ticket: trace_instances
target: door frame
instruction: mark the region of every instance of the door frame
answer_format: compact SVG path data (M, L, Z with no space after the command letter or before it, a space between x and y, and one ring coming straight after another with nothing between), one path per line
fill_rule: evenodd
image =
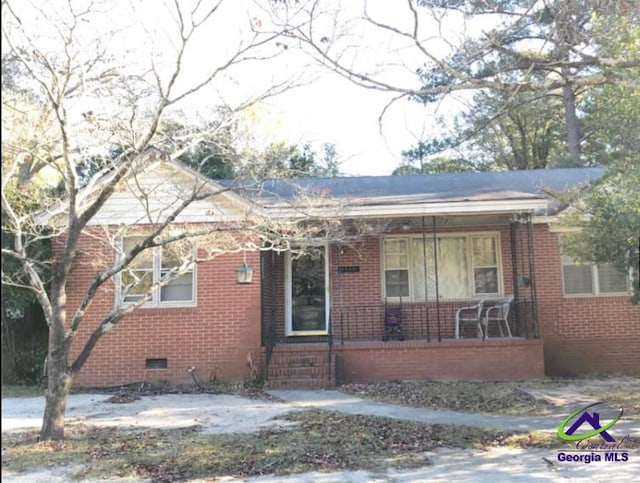
M284 289L285 301L285 336L309 336L328 335L331 305L330 294L330 254L329 243L325 243L310 245L316 248L322 248L324 251L324 268L325 272L324 276L325 286L325 330L293 331L292 308L292 257L290 251L286 251L284 260L285 264L285 285Z

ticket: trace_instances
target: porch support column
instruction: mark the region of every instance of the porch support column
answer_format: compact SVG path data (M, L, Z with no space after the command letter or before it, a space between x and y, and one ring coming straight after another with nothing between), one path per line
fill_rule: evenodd
M517 327L520 336L539 338L536 284L535 275L534 245L532 217L529 213L514 216L510 222L511 247L512 253L513 286ZM521 304L525 300L521 298L526 289L530 299L526 299L527 307Z
M328 310L328 335L327 339L328 349L327 365L328 369L327 374L327 383L331 386L333 366L332 368L333 350L333 312L331 290L329 293L329 298L330 302ZM325 256L327 260L324 262L328 264L328 279L324 282L330 286L331 286L332 271L331 266L332 259L331 255L332 247L331 243L327 243ZM338 266L341 266L341 257L342 247L338 245ZM342 278L340 278L341 294L342 295ZM342 297L341 298L341 307L342 305Z
M343 314L344 308L343 273L344 272L338 271L338 277L340 285L340 318L340 329L341 345L345 344L344 343L344 319ZM338 248L338 267L342 266L342 256L344 248L340 245ZM330 336L332 336L333 329L331 326L331 332ZM331 318L330 321L331 324Z
M426 242L426 226L425 215L422 218L423 256L424 282L424 290L425 300L424 304L425 310L425 317L427 333L427 342L431 342L430 335L430 322L429 317L428 294L428 270L427 265Z
M533 226L531 214L528 214L526 220L527 225L528 243L529 272L530 280L531 306L531 314L533 325L534 338L539 338L538 312L537 309L537 297L535 275L535 263L533 239Z
M275 298L275 259L276 253L272 248L271 252L270 263L270 276L271 280L270 287L270 297L271 299L270 304L271 308L270 313L270 325L269 329L268 336L271 340L274 345L276 316Z
M436 223L436 217L432 216L433 245L434 255L434 261L435 283L436 307L437 322L438 338L438 342L441 342L441 318L440 314L439 291L438 264L437 250ZM425 282L426 285L426 279Z
M514 307L516 316L517 332L522 330L522 325L520 306L521 299L520 301L518 274L518 261L517 252L518 248L517 239L517 232L519 224L517 215L510 219L510 241L511 249L512 271L512 278L514 297Z
M264 303L267 297L265 289L267 259L267 254L265 251L261 256L261 302L263 315L262 318L262 336L263 344L266 350L265 357L265 379L268 379L270 361L275 343L275 320L276 318L274 282L275 272L275 252L272 245L269 250L269 277L270 281L269 306L269 315L267 316L264 309Z

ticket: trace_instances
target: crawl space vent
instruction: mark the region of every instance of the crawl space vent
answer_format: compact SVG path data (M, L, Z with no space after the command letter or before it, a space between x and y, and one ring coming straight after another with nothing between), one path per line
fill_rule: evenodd
M167 369L168 365L167 360L166 358L160 358L156 359L146 359L145 365L147 370L148 369Z

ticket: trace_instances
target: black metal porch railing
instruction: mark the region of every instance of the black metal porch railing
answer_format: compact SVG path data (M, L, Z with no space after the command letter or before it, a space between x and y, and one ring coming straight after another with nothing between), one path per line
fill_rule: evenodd
M402 339L406 341L413 340L422 340L434 342L445 339L453 339L455 335L455 314L460 308L472 305L474 301L443 301L438 304L420 302L366 305L334 305L331 310L330 327L329 335L321 335L286 337L282 320L274 318L263 325L263 344L266 348L268 358L275 344L298 343L328 343L332 345L339 344L349 341L382 341L387 334L390 341L399 340L398 334L385 329L385 311L390 308L400 308ZM538 333L534 313L535 305L528 299L521 299L513 302L509 311L508 321L512 336L523 338L538 338ZM478 338L474 325L467 324L461 327L460 336L465 339ZM489 339L500 337L498 325L493 322L489 325Z
M434 342L444 339L453 339L455 332L455 313L461 308L472 304L467 302L413 303L369 305L336 306L332 308L332 323L334 343L342 343L349 341L372 341L388 339L393 340L425 340ZM528 300L516 300L512 305L508 319L512 337L535 338L537 334L532 302ZM400 308L401 330L397 331L385 327L385 314L389 308ZM461 328L461 338L477 338L476 328L466 325ZM489 338L500 337L497 325L489 325Z

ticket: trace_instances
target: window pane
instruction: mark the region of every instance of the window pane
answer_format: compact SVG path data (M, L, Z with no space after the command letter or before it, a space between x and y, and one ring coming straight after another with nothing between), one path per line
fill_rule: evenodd
M407 255L386 255L385 266L388 268L403 268L407 266Z
M411 263L410 267L414 291L414 298L424 300L425 294L425 250L423 250L423 240L419 238L415 238L411 240L411 255L410 259ZM428 288L428 297L430 300L435 298L435 280L433 244L431 240L426 240L426 259Z
M627 275L618 271L612 265L597 265L599 289L601 293L624 293L628 291L628 279Z
M176 278L167 285L161 288L160 293L160 302L175 301L189 301L193 300L193 271L188 271L176 277L175 274L171 275ZM193 252L193 248L189 245L178 243L169 245L163 247L161 253L161 268L160 273L161 279L169 275L173 269L178 269Z
M387 297L409 297L409 275L408 270L389 270L385 272L385 292Z
M498 294L498 275L497 268L476 268L474 271L475 294Z
M161 250L161 270L166 271L179 266L182 265L183 261L188 253L179 253L179 247L177 246L167 245L169 246L163 246Z
M472 239L473 251L473 262L474 266L497 266L496 255L496 239L492 236L485 237L475 237Z
M592 269L592 265L563 265L564 285L565 294L589 294L593 293Z
M466 253L466 239L463 237L447 237L438 239L438 292L441 297L450 299L455 298L467 298L471 295L469 292L469 273Z
M445 237L437 239L438 247L438 275L437 294L443 299L469 298L469 277L466 253L466 241L464 237ZM425 290L424 283L425 278L423 240L413 238L411 246L411 268L414 287L414 296L418 299L424 299ZM433 248L433 240L426 239L426 249L428 298L433 301L436 296L436 277Z
M384 240L385 264L385 268L407 268L408 260L407 240Z
M407 254L407 243L405 239L386 239L385 242L385 251L389 253L402 253Z
M152 270L153 266L153 249L146 249L137 255L131 263L130 267L134 269L139 269ZM141 237L131 237L123 239L123 250L125 254L129 253L137 244L144 239Z
M161 288L160 301L189 301L193 300L193 272L188 272L178 277L167 285Z
M123 271L121 275L123 296L123 301L128 302L135 302L139 300L150 291L153 281L153 275L152 270L132 270Z

